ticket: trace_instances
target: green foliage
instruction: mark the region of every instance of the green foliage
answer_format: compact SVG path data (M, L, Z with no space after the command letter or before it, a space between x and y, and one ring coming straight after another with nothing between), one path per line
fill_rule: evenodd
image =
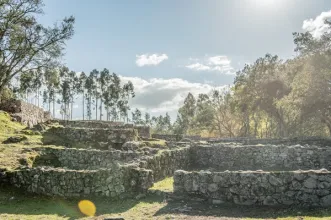
M13 98L14 98L14 94L12 90L7 87L5 87L1 90L0 91L0 103L3 102L4 102Z
M11 79L16 75L28 73L35 70L37 71L46 68L46 69L57 65L60 58L66 41L70 39L74 33L74 29L73 27L75 19L72 17L64 18L61 24L55 24L53 28L43 26L37 22L37 17L43 12L42 9L43 4L41 0L7 0L5 1L1 1L0 14L0 25L2 28L0 39L1 50L0 51L0 57L2 57L2 64L0 67L0 71L2 75L0 78L0 92L7 86L9 85Z
M214 91L210 94L199 94L197 100L189 93L183 105L179 110L177 119L174 126L174 131L178 133L191 134L200 134L206 131L211 133L215 132L220 137L232 137L237 136L266 138L275 137L318 136L331 135L331 110L330 106L331 100L331 49L330 44L331 34L329 30L320 38L315 38L309 33L293 33L295 46L298 57L284 61L277 56L268 54L258 59L253 63L245 66L242 70L238 71L233 86L222 91Z

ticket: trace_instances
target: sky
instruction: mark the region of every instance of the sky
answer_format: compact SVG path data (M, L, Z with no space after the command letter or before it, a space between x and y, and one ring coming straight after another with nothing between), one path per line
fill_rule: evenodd
M117 0L45 0L44 14L39 21L46 26L50 26L68 16L72 15L76 18L75 29L75 34L72 39L68 41L63 62L73 71L88 73L94 69L101 69L106 68L120 75L124 81L132 81L135 87L136 97L131 101L132 109L136 108L150 112L154 115L169 113L174 120L178 108L182 103L189 91L195 94L210 92L214 88L218 89L233 83L236 71L240 70L247 63L252 63L258 58L268 53L279 56L283 59L288 59L295 56L292 32L311 31L317 38L324 29L323 19L331 16L331 1L327 0L174 0L147 0L143 1ZM80 105L76 103L74 118L81 118Z

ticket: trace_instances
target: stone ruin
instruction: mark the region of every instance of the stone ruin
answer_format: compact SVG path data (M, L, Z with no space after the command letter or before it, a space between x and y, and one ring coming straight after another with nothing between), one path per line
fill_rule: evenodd
M331 172L327 170L331 169L331 148L322 146L298 145L253 145L231 144L222 143L220 144L212 144L205 146L195 146L191 147L191 164L194 160L194 168L204 170L198 171L187 171L179 170L174 173L174 193L179 195L194 196L201 197L215 204L221 204L227 202L243 205L291 205L314 206L327 206L331 205Z
M98 121L57 121L61 126L53 128L51 132L60 136L79 141L96 141L101 142L107 147L103 149L84 149L56 147L40 147L32 150L38 151L40 155L36 157L32 167L26 167L6 173L6 181L17 187L34 193L52 196L75 197L102 196L115 198L134 197L139 194L144 193L156 182L170 176L174 176L174 197L189 198L197 197L213 204L232 203L244 205L283 205L326 206L331 205L331 171L331 155L330 140L321 138L289 139L256 139L252 140L244 139L229 139L221 140L178 142L168 142L166 149L145 147L139 140L150 140L149 128L110 122Z
M19 100L11 99L0 103L0 110L1 110L5 111L11 114L12 118L17 121L31 128L32 127L37 124L45 122L51 119L52 118L50 112L44 110L32 104Z

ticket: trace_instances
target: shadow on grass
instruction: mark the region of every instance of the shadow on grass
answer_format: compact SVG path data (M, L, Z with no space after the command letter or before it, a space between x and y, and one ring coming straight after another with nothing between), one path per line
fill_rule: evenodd
M27 218L28 216L35 215L54 215L71 220L84 217L80 212L78 208L78 201L85 199L92 201L95 205L97 209L96 216L107 214L113 214L125 212L127 211L142 201L146 203L162 202L163 198L159 196L148 197L141 200L130 199L114 200L107 198L88 198L90 197L82 198L68 199L51 197L39 196L27 193L9 186L0 186L0 214L13 214Z
M323 208L317 207L313 208L288 206L247 206L231 204L212 205L206 201L199 201L201 202L182 200L170 201L167 204L167 205L157 211L153 216L174 215L183 214L189 216L194 219L204 216L211 217L228 219L229 218L247 219L248 218L271 219L281 218L294 219L303 219L299 216L313 217L318 218L325 217L329 217L331 220L331 208Z

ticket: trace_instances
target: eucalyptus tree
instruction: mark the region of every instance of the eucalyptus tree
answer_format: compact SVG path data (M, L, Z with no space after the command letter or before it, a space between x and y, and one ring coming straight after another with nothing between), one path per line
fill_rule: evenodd
M100 87L99 85L100 89L100 119L101 121L103 116L102 112L103 108L104 98L106 91L106 89L109 83L110 79L110 73L108 69L104 68L100 73L100 77L98 83L99 81Z
M92 103L93 103L95 108L96 120L98 119L98 100L100 96L100 92L99 75L99 71L95 69L90 73L91 81L92 85L91 83L92 88L91 93Z
M143 123L142 119L142 115L141 111L137 108L133 111L135 112L132 112L132 122L135 124L139 125Z
M32 71L28 71L28 72L23 73L20 75L19 82L19 90L20 95L22 95L27 102L29 102L28 97L29 97L29 93L33 91L32 90L33 73Z
M56 98L56 94L58 90L60 85L59 70L60 69L51 69L47 68L49 69L45 69L44 76L44 82L45 86L44 95L44 101L48 102L48 109L50 113L51 111L51 102L53 105L52 104L53 113L53 117L55 117L55 108Z
M74 33L74 23L75 19L72 17L64 18L62 22L52 27L45 27L37 22L37 17L43 13L42 8L43 4L41 0L6 0L0 2L0 57L1 61L0 70L0 93L10 82L13 77L19 74L25 74L32 71L44 68L50 68L57 65L62 54L66 41L70 39Z
M192 125L196 111L196 100L194 96L190 93L188 93L188 94L184 101L184 105L180 108L179 107L178 113L180 117L181 121L180 119L181 125L183 129L183 132L186 133Z
M119 102L121 93L121 81L119 77L114 73L111 74L111 75L106 78L106 83L107 85L103 95L104 102L107 113L107 120L118 120L119 114L117 110L119 106Z
M44 82L43 81L44 74L41 69L39 69L35 71L32 71L33 75L33 78L31 86L32 86L32 89L35 93L35 103L39 108L40 106L39 100L40 98L40 90Z
M128 111L130 110L129 101L130 98L134 98L135 96L134 87L131 81L128 81L126 84L125 83L121 89L121 93L120 97L121 99L119 102L119 110L122 117L128 121Z
M92 117L92 94L94 86L93 85L93 79L91 74L86 78L85 82L84 87L86 91L85 97L84 97L86 100L87 116L90 121Z
M87 78L86 74L83 72L82 72L79 77L77 83L77 90L78 94L82 94L82 112L83 120L85 120L85 86Z
M146 112L144 116L144 125L147 126L151 126L152 123L150 114L147 112Z
M74 98L77 91L78 77L77 77L75 72L74 71L70 71L67 67L61 67L59 72L60 76L60 90L59 88L60 97L59 102L61 105L62 112L66 119L72 119Z

